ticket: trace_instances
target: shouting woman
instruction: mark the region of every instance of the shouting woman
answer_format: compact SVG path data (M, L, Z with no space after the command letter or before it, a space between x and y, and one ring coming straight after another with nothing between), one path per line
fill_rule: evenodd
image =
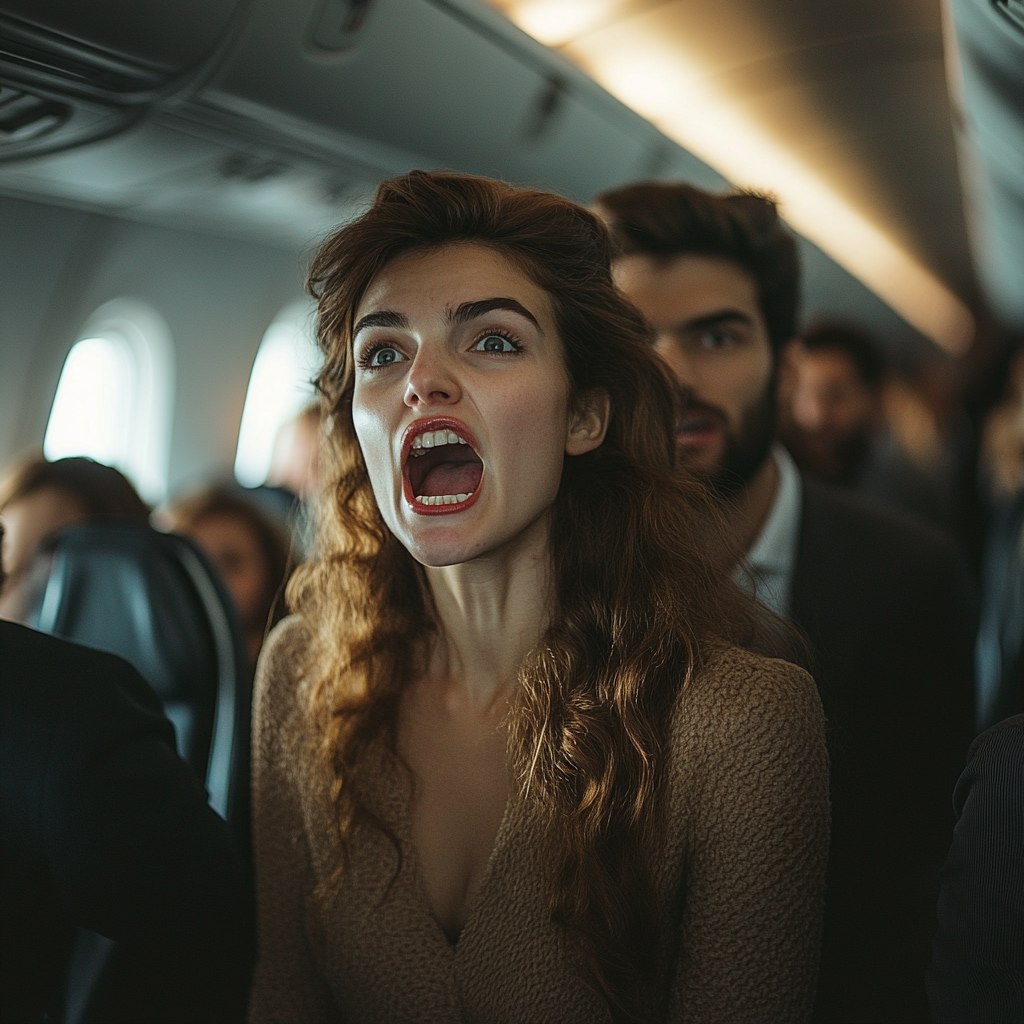
M611 284L609 236L596 216L558 196L465 175L416 172L381 184L371 210L325 242L310 270L325 364L319 377L328 433L318 560L300 569L289 595L297 614L276 629L261 659L256 696L254 803L261 948L251 1012L252 1021L796 1021L808 1018L813 998L828 833L827 765L822 714L813 683L802 669L765 655L780 645L780 632L729 579L730 554L700 486L674 469L672 395L639 314Z

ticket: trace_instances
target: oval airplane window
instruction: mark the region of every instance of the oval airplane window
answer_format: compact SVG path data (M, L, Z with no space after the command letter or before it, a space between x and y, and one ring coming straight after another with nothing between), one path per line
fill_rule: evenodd
M236 479L244 486L256 487L266 482L270 469L276 440L281 429L296 417L314 396L313 379L323 360L313 338L313 308L309 302L298 302L285 307L266 331L254 361L242 414L234 470Z
M87 456L124 472L148 502L157 502L166 496L171 410L174 382L173 352L169 332L162 318L148 306L135 300L119 299L104 304L86 322L82 339L74 344L65 359L44 437L44 456L51 460L72 456Z
M44 440L44 455L51 461L69 456L86 455L102 463L122 467L126 461L134 370L127 346L117 338L98 337L83 339L74 345L66 358L57 389Z

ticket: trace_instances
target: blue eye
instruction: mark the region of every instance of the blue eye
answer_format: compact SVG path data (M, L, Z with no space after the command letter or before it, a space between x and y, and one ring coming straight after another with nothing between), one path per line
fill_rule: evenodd
M495 334L489 334L479 340L473 350L486 352L503 353L514 352L519 350L517 346L509 339L501 335Z
M373 351L367 363L371 367L384 367L395 363L401 360L401 355L395 348L388 346L384 346Z

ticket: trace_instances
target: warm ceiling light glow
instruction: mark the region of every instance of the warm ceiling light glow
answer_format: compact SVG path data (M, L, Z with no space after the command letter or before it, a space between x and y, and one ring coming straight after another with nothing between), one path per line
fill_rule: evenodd
M615 9L615 0L526 0L515 5L508 13L522 29L545 45L558 46L596 27L604 16Z
M715 92L705 76L674 47L632 25L629 32L609 32L587 40L577 40L568 51L600 85L738 186L771 192L779 199L786 221L864 283L914 327L954 355L969 349L974 331L973 318L964 303L880 229L866 219L806 165L763 132L739 110L736 104ZM512 11L519 26L531 32L522 12L541 8L543 0L530 0ZM551 8L559 8L564 0L552 0Z

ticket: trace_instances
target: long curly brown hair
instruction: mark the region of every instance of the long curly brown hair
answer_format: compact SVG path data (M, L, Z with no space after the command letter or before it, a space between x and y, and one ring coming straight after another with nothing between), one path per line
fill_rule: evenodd
M710 645L727 642L763 650L770 645L753 602L728 577L734 558L715 504L701 486L674 469L673 394L640 313L615 289L610 272L611 240L599 218L560 196L461 174L416 172L381 183L370 211L326 240L312 263L308 285L319 306L318 338L326 360L318 379L328 428L319 558L296 571L288 599L311 629L309 708L318 756L330 772L343 850L357 820L377 820L360 795L369 746L383 739L394 751L396 714L403 689L421 672L436 624L423 570L387 529L379 513L352 423L353 365L351 346L355 310L371 281L396 255L466 242L491 247L551 296L573 396L601 387L611 395L611 421L604 443L588 454L567 458L553 512L551 551L556 597L549 628L523 665L509 721L509 762L522 795L546 816L558 853L551 875L551 914L577 941L581 968L617 1020L649 1019L660 1011L670 942L658 923L650 861L661 832L666 735L673 708L697 674Z

